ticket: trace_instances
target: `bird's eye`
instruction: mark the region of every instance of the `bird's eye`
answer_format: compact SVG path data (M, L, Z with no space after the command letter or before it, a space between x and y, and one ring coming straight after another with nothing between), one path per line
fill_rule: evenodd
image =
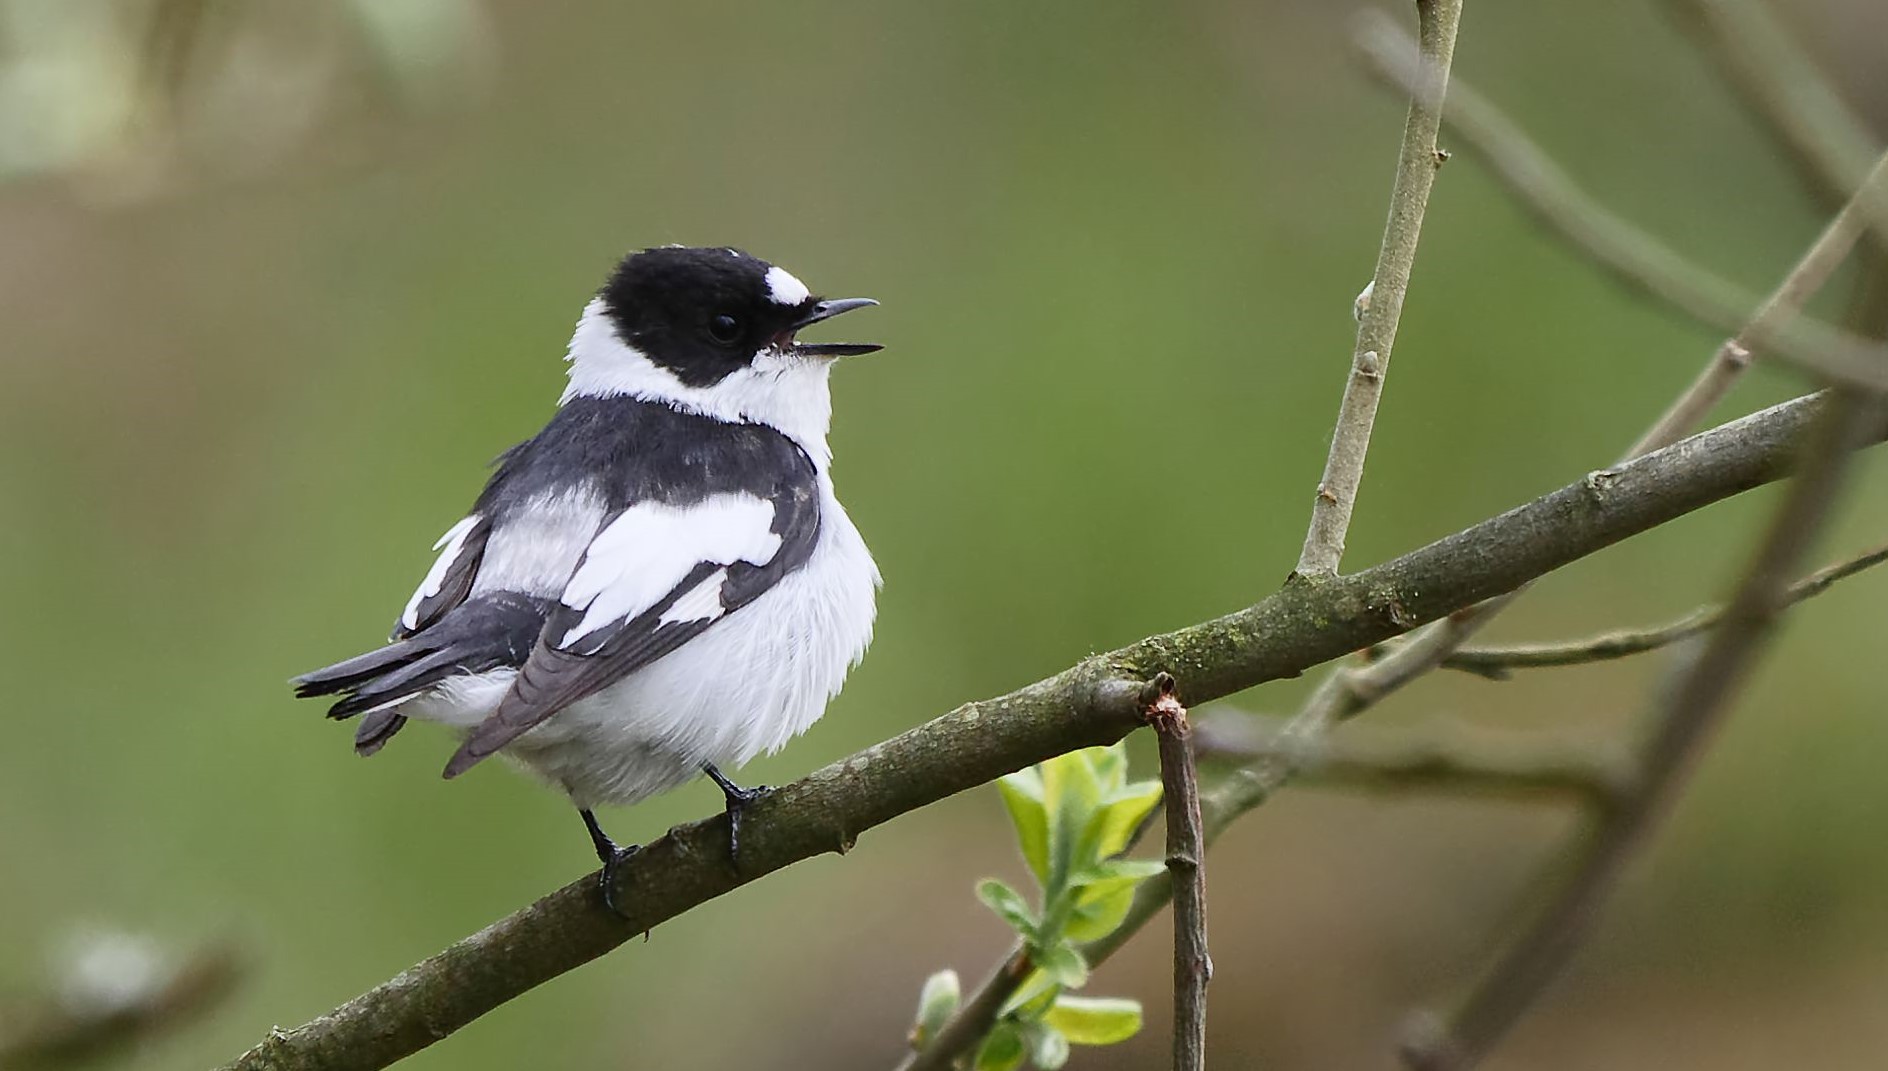
M740 324L735 316L725 313L715 315L709 322L708 333L717 343L728 344L735 342L740 337Z

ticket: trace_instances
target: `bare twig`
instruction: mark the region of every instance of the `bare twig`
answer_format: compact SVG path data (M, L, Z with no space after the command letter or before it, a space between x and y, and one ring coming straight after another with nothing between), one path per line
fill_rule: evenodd
M1795 316L1851 250L1863 226L1853 198L1750 318L1716 352L1692 385L1627 451L1626 460L1675 441L1722 398L1746 367L1752 349L1773 325ZM1373 664L1363 667L1339 667L1313 694L1307 706L1328 724L1349 717L1433 669L1525 591L1525 587L1458 612L1397 643ZM1385 68L1407 63L1409 44L1399 28L1382 20L1366 25L1365 48ZM1888 190L1888 158L1886 154L1871 173L1861 192L1879 194ZM1603 216L1605 212L1574 190L1575 197ZM1527 140L1515 130L1513 142L1527 148ZM1603 483L1607 473L1601 471L1592 478Z
M1308 700L1262 748L1254 751L1246 765L1215 778L1201 796L1204 832L1209 845L1236 818L1259 806L1295 775L1311 770L1319 757L1337 749L1327 730L1342 710L1361 711L1366 703L1348 707L1350 691L1338 678L1348 674L1369 674L1378 668L1374 665L1356 671L1343 666L1332 672ZM1143 883L1125 920L1114 932L1084 947L1086 961L1096 965L1112 955L1167 903L1172 894L1170 881L1162 874ZM1457 633L1454 619L1470 615L1460 612L1412 636L1419 643L1436 635L1437 650ZM1588 796L1603 814L1615 809L1622 797L1621 778L1601 773L1608 788L1603 795ZM1503 599L1492 599L1476 605L1480 608L1505 606Z
M1444 157L1437 152L1437 136L1461 12L1461 0L1417 0L1420 43L1418 87L1411 95L1385 229L1372 281L1356 305L1359 318L1352 363L1324 471L1318 487L1296 575L1304 577L1332 576L1338 569L1397 332L1430 191Z
M218 945L200 950L179 963L143 962L146 952L137 947L125 952L101 950L97 970L108 972L109 977L77 980L77 989L27 1012L8 1015L0 1025L0 1069L7 1071L51 1071L58 1068L89 1066L105 1055L199 1020L231 994L240 972L240 962L232 946ZM103 940L126 941L130 937L114 936Z
M1428 783L1431 776L1444 783L1513 784L1518 791L1563 784L1572 792L1603 785L1604 800L1616 799L1620 781L1609 769L1556 769L1543 760L1539 769L1506 770L1486 761L1465 766L1455 754L1410 756L1406 765L1399 757L1376 755L1360 762L1344 753L1345 741L1326 738L1326 728L1339 717L1353 713L1431 669L1526 588L1459 611L1411 636L1392 658L1358 670L1342 667L1332 673L1300 712L1249 757L1251 764L1217 778L1202 796L1205 836L1210 843L1237 816L1259 805L1296 772L1316 773L1333 780L1395 785ZM1864 228L1857 198L1851 198L1779 285L1716 351L1690 386L1626 452L1623 462L1672 445L1703 420L1747 369L1753 346L1775 328L1751 330L1751 324L1774 325L1794 317L1848 255ZM1115 932L1083 949L1088 962L1101 963L1138 931L1171 897L1171 883L1163 876L1144 883L1126 920ZM1861 189L1879 196L1888 188L1887 155L1875 167ZM1357 302L1360 322L1375 302L1375 281ZM1595 488L1605 485L1608 473L1594 476ZM1601 803L1600 793L1587 797Z
M1213 718L1195 727L1196 748L1205 757L1244 761L1283 761L1296 768L1298 785L1368 792L1430 791L1510 799L1575 800L1599 807L1608 806L1623 790L1628 772L1620 758L1569 745L1516 747L1457 732L1446 735L1348 731L1332 735L1291 752L1280 731L1264 726L1264 720L1250 715L1230 718L1216 712Z
M1460 649L1444 658L1441 666L1499 679L1513 669L1577 665L1621 658L1658 649L1714 628L1725 617L1727 607L1705 607L1668 624L1642 629L1615 630L1571 641ZM1784 605L1792 605L1823 593L1837 582L1888 560L1888 543L1823 568L1790 586L1782 595Z
M1203 702L1301 671L1518 586L1552 569L1713 502L1788 474L1804 431L1824 405L1819 396L1787 401L1616 469L1602 489L1584 480L1389 562L1315 585L1293 584L1247 609L1099 656L1005 696L966 706L781 788L753 805L743 821L743 874L725 867L725 817L683 825L650 843L621 873L618 902L629 906L628 919L610 913L596 895L594 875L582 878L300 1027L276 1032L227 1067L249 1071L351 1071L385 1066L446 1036L489 1010L735 887L812 856L845 848L865 831L902 814L1074 748L1113 742L1138 725L1138 683L1163 670L1174 674L1191 697ZM1207 836L1217 817L1264 785L1237 776L1201 795Z
M910 1054L898 1066L898 1071L950 1071L959 1060L969 1056L996 1025L1004 1006L1030 974L1032 967L1027 948L1019 943L1005 959L981 985L969 1001L961 1005L929 1043Z
M1758 321L1776 321L1802 307L1847 255L1871 220L1881 238L1875 244L1888 249L1888 180L1884 179L1888 155L1871 162L1874 139L1865 125L1842 100L1764 4L1743 0L1668 0L1679 22L1698 38L1754 112L1766 119L1778 141L1790 151L1806 183L1824 203L1841 205L1841 210L1786 280L1752 318ZM1727 341L1692 389L1630 453L1662 446L1696 427L1726 388L1707 389L1712 379L1734 379L1749 360L1753 333L1746 329ZM1864 335L1880 337L1862 325Z
M1827 205L1846 201L1873 157L1875 139L1865 123L1847 106L1810 57L1796 43L1788 28L1771 13L1767 4L1746 0L1667 0L1678 22L1698 39L1754 113L1764 118L1790 153L1807 183ZM1888 216L1878 212L1873 215L1878 227Z
M1784 359L1833 382L1877 390L1888 388L1888 352L1876 343L1789 310L1764 320L1752 316L1759 303L1737 286L1691 262L1589 197L1505 115L1457 78L1448 97L1445 117L1454 133L1487 162L1493 172L1525 207L1617 278L1704 323L1729 332L1747 333L1753 353ZM1362 45L1372 70L1408 92L1423 92L1424 86L1413 43L1395 22L1379 12L1368 20Z
M1205 1064L1206 989L1213 971L1207 943L1204 864L1205 850L1197 772L1187 712L1176 696L1174 678L1162 672L1143 693L1144 715L1157 734L1167 829L1166 866L1174 894L1174 1005L1173 1066L1176 1071L1203 1071Z
M1394 646L1368 667L1339 667L1312 695L1309 703L1328 723L1351 716L1436 667L1526 590L1526 586L1457 613L1423 629ZM1757 334L1747 326L1719 347L1700 375L1660 419L1630 447L1624 461L1677 440L1726 393L1748 364L1750 342ZM1794 314L1829 276L1856 242L1860 225L1852 201L1831 223L1756 312L1753 322ZM1888 190L1888 158L1886 154L1871 174L1866 190ZM1604 483L1606 473L1595 473L1592 479Z
M1403 1050L1406 1064L1421 1071L1462 1071L1475 1065L1525 1013L1577 949L1634 852L1667 810L1702 746L1720 722L1788 601L1788 579L1830 513L1853 449L1862 434L1882 418L1878 401L1858 394L1837 393L1817 430L1816 440L1745 577L1728 603L1722 622L1696 660L1685 668L1668 698L1658 704L1637 783L1620 806L1607 813L1584 843L1582 855L1571 879L1523 937L1497 963L1447 1022L1424 1016L1413 1024Z
M1864 228L1859 198L1888 192L1888 154L1879 159L1854 197L1849 199L1787 275L1752 315L1752 324L1774 324L1796 314L1825 283L1853 249ZM1722 343L1695 381L1652 426L1626 451L1629 458L1669 444L1696 428L1741 376L1752 360L1751 350L1761 333L1748 324Z

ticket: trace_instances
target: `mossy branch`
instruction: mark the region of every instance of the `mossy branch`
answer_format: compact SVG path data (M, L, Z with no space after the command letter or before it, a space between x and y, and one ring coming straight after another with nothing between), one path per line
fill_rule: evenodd
M620 874L619 899L630 915L619 919L597 897L594 876L581 878L298 1028L277 1031L227 1066L228 1071L349 1071L384 1067L440 1040L488 1011L717 896L803 859L849 848L860 834L897 816L1074 748L1111 743L1140 725L1139 688L1157 672L1171 673L1192 702L1204 702L1271 680L1288 677L1503 592L1605 547L1790 472L1804 433L1825 402L1814 395L1783 403L1616 468L1589 474L1570 485L1391 561L1349 576L1297 581L1245 610L1100 655L1002 697L972 703L774 791L744 816L741 875L727 866L725 816L679 826L647 846ZM1220 801L1209 792L1203 802L1210 837Z

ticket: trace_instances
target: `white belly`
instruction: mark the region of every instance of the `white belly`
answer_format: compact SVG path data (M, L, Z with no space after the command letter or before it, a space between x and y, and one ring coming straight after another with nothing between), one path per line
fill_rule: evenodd
M568 707L519 738L501 752L568 793L579 806L634 803L698 777L703 762L738 766L761 754L774 752L816 722L870 642L879 574L860 535L828 489L823 489L822 528L807 564L673 652L598 693ZM492 712L516 673L507 670L451 680L402 709L402 713L468 728Z

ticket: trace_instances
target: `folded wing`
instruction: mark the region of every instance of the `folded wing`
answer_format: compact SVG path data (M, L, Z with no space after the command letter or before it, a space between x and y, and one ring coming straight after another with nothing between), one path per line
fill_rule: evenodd
M547 620L539 640L498 709L471 733L445 769L446 777L456 776L563 708L605 688L672 651L752 601L807 561L819 528L817 485L810 466L764 490L720 492L687 504L645 500L620 511L595 535Z

